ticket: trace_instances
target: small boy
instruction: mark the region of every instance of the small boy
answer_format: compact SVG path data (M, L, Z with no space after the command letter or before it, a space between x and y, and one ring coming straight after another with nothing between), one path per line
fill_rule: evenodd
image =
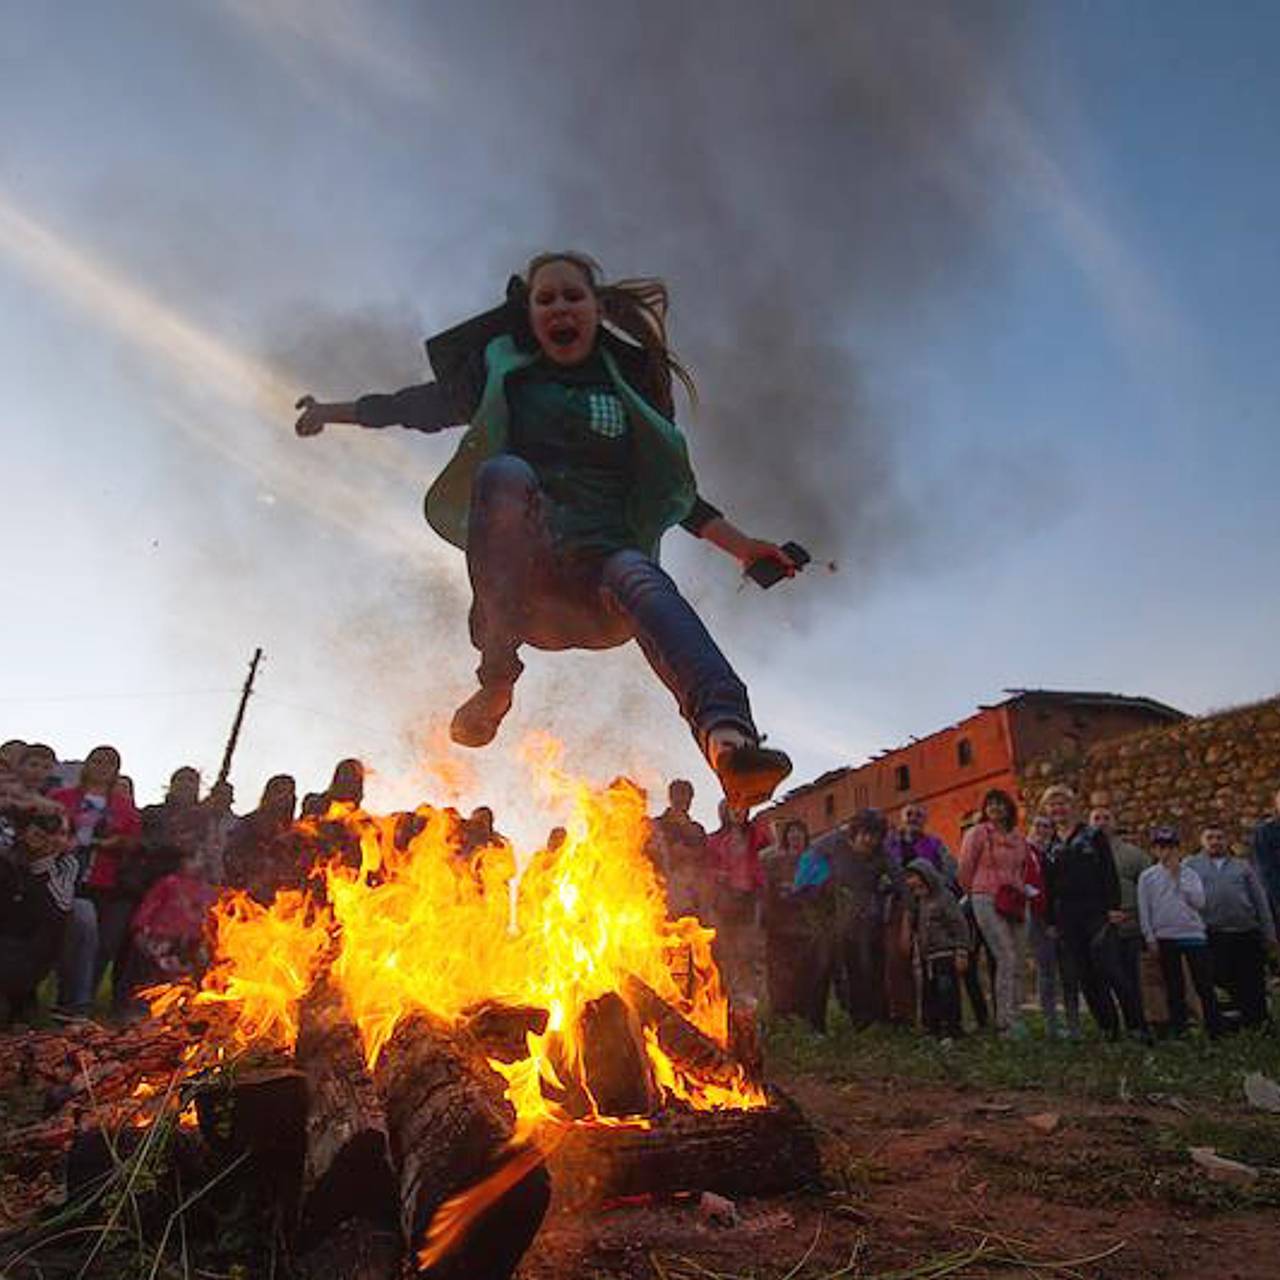
M914 944L919 959L922 981L922 1015L925 1028L932 1035L954 1037L961 1035L960 981L968 966L972 939L969 925L959 904L932 863L917 857L905 868L905 882L912 899L911 916Z

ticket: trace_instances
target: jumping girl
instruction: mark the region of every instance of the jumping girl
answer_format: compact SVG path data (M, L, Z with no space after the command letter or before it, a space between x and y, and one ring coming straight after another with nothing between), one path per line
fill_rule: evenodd
M672 374L693 394L691 378L669 349L666 334L667 289L657 279L602 283L597 265L583 253L539 255L508 286L506 303L426 341L435 382L337 404L301 397L297 434L315 436L330 422L377 428L396 424L431 433L462 422L470 425L451 462L432 485L426 499L426 519L442 537L465 551L473 594L469 633L480 654L479 688L454 714L450 736L462 746L481 747L492 740L512 701L522 643L544 650L614 647L634 638L677 702L733 808L744 809L767 800L792 767L786 754L760 745L744 686L688 602L656 561L660 538L675 523L749 566L765 560L790 577L798 567L778 545L747 536L698 495L684 439L673 421Z

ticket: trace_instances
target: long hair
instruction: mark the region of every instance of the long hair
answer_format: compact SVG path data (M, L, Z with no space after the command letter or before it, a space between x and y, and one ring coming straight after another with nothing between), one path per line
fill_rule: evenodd
M990 788L983 797L981 808L982 819L986 821L986 811L989 803L993 800L1000 802L1004 806L1006 817L1002 824L1006 831L1014 830L1017 820L1017 806L1012 797L1007 791L999 788Z
M790 832L797 829L801 832L805 847L809 846L810 840L809 830L806 823L799 819L789 819L781 829L780 844L785 850Z
M673 374L682 383L693 405L697 405L697 389L691 374L671 350L666 329L666 320L670 300L668 288L662 280L648 277L624 279L610 283L603 282L601 266L588 255L577 250L539 253L528 262L524 275L525 288L529 290L538 270L553 263L566 261L581 273L599 303L603 322L625 335L641 348L646 358L646 390L658 408L669 414L673 407L671 387Z

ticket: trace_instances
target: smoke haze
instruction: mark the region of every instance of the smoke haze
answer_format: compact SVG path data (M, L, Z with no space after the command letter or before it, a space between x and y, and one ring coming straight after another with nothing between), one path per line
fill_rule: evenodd
M540 248L579 247L599 258L610 276L661 274L673 289L673 340L699 382L702 410L684 418L703 492L751 534L806 542L820 559L857 565L853 580L809 576L769 596L738 591L735 568L673 533L668 554L730 653L765 653L777 628L820 619L833 601L873 587L878 571L922 560L921 545L948 527L947 502L906 483L903 466L910 425L876 398L864 353L883 324L902 324L919 305L949 305L996 263L992 234L1007 157L985 126L989 88L1017 61L1019 4L555 2L378 7L360 26L288 0L189 13L143 4L150 63L130 94L128 60L107 55L88 88L56 73L40 95L84 110L106 92L99 136L67 171L38 172L21 193L83 254L243 361L251 376L237 388L192 345L164 347L150 326L120 318L121 293L103 295L97 316L173 450L170 426L230 469L209 474L176 516L166 566L183 617L225 619L225 637L181 631L181 643L223 663L265 634L279 667L326 688L321 713L353 726L385 725L382 740L351 744L374 755L433 735L470 682L465 575L457 553L432 541L418 518L421 491L455 441L336 429L305 443L289 434L293 395L348 396L420 379L422 336L497 301L507 275ZM545 726L570 740L570 764L607 759L656 779L653 760L689 760L691 747L638 653L557 656L538 663L523 684L512 733ZM86 6L68 38L67 67L85 66L100 19ZM272 742L287 756L290 726L281 719ZM79 288L45 273L69 300ZM164 654L175 670L191 652ZM908 513L930 503L929 523Z

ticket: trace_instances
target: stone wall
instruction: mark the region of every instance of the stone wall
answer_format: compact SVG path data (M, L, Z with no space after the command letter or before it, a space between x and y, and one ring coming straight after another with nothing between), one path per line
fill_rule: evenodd
M1105 793L1120 828L1141 843L1152 825L1173 824L1181 831L1185 845L1196 845L1200 828L1211 822L1223 826L1234 844L1245 840L1257 821L1272 812L1273 798L1280 785L1280 697L1097 744L1074 759L1047 759L1030 763L1019 776L1023 802L1033 813L1043 790L1053 782L1065 782L1087 803L1098 793Z

